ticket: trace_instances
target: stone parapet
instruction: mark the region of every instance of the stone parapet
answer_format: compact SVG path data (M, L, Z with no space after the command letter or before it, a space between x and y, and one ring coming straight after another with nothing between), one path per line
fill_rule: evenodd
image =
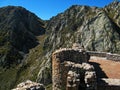
M108 53L104 52L92 51L86 51L88 52L90 56L95 56L102 57L106 57L106 54Z
M55 51L52 55L52 74L53 90L85 90L100 90L101 87L102 88L102 84L101 83L96 81L96 73L93 66L88 63L90 58L90 56L94 56L103 57L105 59L116 61L120 61L120 55L116 54L114 54L103 52L89 51L85 51L85 49L84 48L79 46L79 44L74 44L72 48L63 48ZM107 79L109 80L103 79L104 82L108 84L105 85L104 83L103 87L108 88L104 90L109 90L108 87L113 87L113 86L118 90L117 88L119 88L119 85L113 85L109 82L113 80ZM117 84L119 82L119 80L117 81L116 79ZM100 84L97 85L97 83L98 83ZM112 81L115 82L115 81L116 80ZM109 89L112 90L114 89ZM98 86L98 89L97 87ZM102 90L104 89L101 89Z
M105 59L115 61L120 61L120 55L118 54L116 54L104 52L91 51L87 51L87 54L88 52L90 56L105 57L103 58L107 58Z
M107 53L106 58L106 59L116 61L120 61L120 55L116 54Z
M52 56L56 56L56 58L59 58L60 62L69 61L71 61L72 63L72 61L77 63L88 62L88 61L90 58L89 54L81 49L77 49L67 48L63 48L58 50L57 50L54 52L53 52Z
M78 49L74 47L75 48L64 48L57 50L54 52L53 51L52 58L52 78L53 86L53 90L65 90L67 81L67 75L69 71L69 70L74 69L76 71L78 67L76 68L74 68L78 65L78 66L82 66L80 65L77 64L82 64L84 62L86 62L87 63L90 58L89 54L83 50L82 49Z
M96 78L96 74L94 70L94 67L91 65L87 63L77 64L71 62L67 62L68 65L65 66L70 66L72 69L68 72L67 77L67 81L66 90L81 90L79 89L83 88L87 90L96 90L97 85Z

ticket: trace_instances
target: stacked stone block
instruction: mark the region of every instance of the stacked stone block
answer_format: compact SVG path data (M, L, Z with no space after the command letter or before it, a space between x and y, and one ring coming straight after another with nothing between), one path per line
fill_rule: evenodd
M83 62L87 63L90 58L89 54L84 50L77 47L78 48L72 47L74 48L65 48L57 50L52 54L52 78L53 86L53 90L79 90L79 87L80 81L79 81L81 77L77 78L79 77L75 77L76 75L79 76L80 74L82 75L83 74L84 76L85 74L85 72L90 70L89 65L88 68L85 66L89 64L83 64L81 63L85 63ZM71 78L71 82L75 83L73 84L75 85L70 86L70 84L68 83ZM70 72L74 73L75 76L71 75ZM81 71L83 73L81 74ZM84 78L83 78L84 80L86 79ZM94 79L96 79L95 77Z

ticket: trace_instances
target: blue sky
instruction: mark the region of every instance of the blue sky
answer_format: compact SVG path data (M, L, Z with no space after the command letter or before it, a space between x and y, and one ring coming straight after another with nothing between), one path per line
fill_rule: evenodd
M53 16L57 15L57 14L62 12L64 11L72 5L84 5L93 6L104 7L104 6L109 4L109 3L113 1L114 0L0 0L0 7L11 5L17 6L21 6L34 13L39 17L42 19L47 20Z

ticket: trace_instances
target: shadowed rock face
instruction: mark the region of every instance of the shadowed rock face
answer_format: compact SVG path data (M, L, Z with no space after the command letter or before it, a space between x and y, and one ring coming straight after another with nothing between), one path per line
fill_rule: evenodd
M39 44L38 43L36 37L37 35L41 35L45 33L44 24L42 20L38 18L35 14L31 13L27 10L26 9L21 7L8 6L6 7L0 8L0 58L0 65L3 66L10 66L10 64L17 63L15 64L21 63L17 60L20 59L20 61L23 57L24 53L28 53L30 48L32 48Z
M31 57L30 59L26 59L30 50L38 45L41 46L38 44L42 42L41 41L40 39L39 42L37 36L40 36L44 34L45 33L44 22L44 21L39 18L34 14L30 12L24 8L15 6L6 6L8 7L4 7L0 8L0 86L0 90L9 90L14 87L14 86L20 82L24 81L22 80L31 79L25 77L31 77L32 79L36 77L35 76L31 74L26 74L28 73L35 72L35 68L30 68L30 63L28 62L32 62ZM33 55L33 59L37 57L32 54L30 55ZM31 67L33 66L33 63L31 63ZM35 65L36 67L40 65ZM29 71L24 71L28 69ZM35 59L33 60L35 63ZM19 78L24 77L21 79ZM30 71L31 69L31 72L28 72ZM40 57L39 54L38 56ZM36 73L38 73L37 71ZM24 72L26 73L23 73ZM37 78L37 75L36 76Z

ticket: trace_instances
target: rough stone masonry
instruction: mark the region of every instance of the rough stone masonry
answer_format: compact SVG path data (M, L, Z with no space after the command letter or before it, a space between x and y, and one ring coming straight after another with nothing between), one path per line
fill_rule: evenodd
M52 54L52 74L53 90L80 90L80 88L84 88L90 90L96 90L96 76L93 66L91 66L91 65L87 63L90 58L89 54L85 51L83 47L79 47L81 46L77 44L74 44L72 48L65 48L57 50Z

